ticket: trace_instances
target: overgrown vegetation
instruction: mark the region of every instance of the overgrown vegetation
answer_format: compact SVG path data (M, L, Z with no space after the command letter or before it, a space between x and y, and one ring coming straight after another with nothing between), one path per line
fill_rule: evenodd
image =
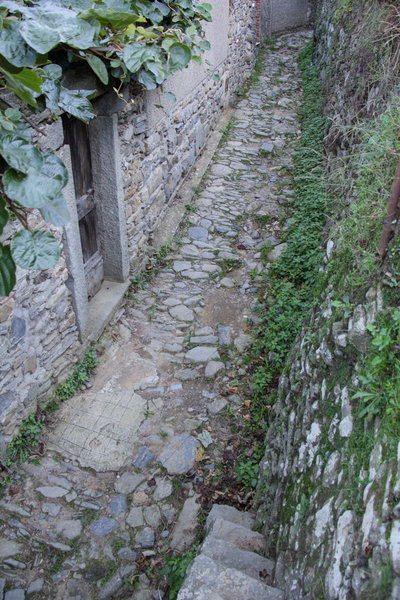
M253 378L253 387L256 401L263 402L273 386L284 364L288 352L314 300L313 290L322 256L321 241L325 215L325 203L323 138L325 127L322 99L317 69L310 64L311 52L310 44L299 55L299 64L303 78L304 100L299 116L302 128L302 137L297 147L294 159L295 169L294 182L296 198L292 223L286 235L287 246L279 259L271 267L268 273L268 282L262 302L261 317L262 321L256 331L253 353L257 365Z
M14 464L19 464L25 461L28 457L31 449L39 442L42 425L37 419L34 414L30 414L27 418L21 425L18 432L7 447L7 463L8 467Z
M168 588L168 600L176 600L179 591L185 576L188 567L195 557L198 549L199 543L195 543L191 549L177 555L168 557L165 560L165 567L161 570L161 574L167 578Z
M95 369L98 363L96 348L93 346L86 351L82 359L75 367L71 375L62 383L56 387L54 394L58 401L63 401L72 397L88 383L91 374Z

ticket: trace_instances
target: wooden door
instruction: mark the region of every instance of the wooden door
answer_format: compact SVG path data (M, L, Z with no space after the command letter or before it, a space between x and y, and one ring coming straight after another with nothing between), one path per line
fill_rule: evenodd
M89 299L95 295L100 288L104 276L103 261L97 233L96 208L94 199L89 137L87 125L76 119L64 116L63 120L65 141L70 147L72 167L73 174L81 243L88 294Z

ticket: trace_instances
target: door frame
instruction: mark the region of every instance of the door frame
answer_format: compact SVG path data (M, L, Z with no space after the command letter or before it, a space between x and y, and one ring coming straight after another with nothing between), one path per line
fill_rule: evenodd
M129 263L126 221L121 165L117 112L121 107L115 94L116 101L112 97L95 105L96 116L89 124L89 134L94 192L97 214L98 234L103 257L104 271L104 280L102 289L108 281L125 282L129 275ZM70 222L64 227L63 238L65 254L69 276L66 283L71 291L74 309L81 342L87 337L90 317L90 304L94 302L96 295L89 303L88 299L80 237L75 193L69 145L64 145L58 153L69 171L69 181L63 192L70 214Z

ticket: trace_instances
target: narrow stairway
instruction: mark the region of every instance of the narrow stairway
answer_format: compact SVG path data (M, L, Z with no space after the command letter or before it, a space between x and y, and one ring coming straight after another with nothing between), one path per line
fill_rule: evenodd
M274 562L262 556L265 549L265 537L252 529L254 525L254 516L247 512L241 512L229 505L214 505L206 521L206 536L199 553L188 570L185 581L178 595L178 600L284 600L283 592L271 586L274 570Z

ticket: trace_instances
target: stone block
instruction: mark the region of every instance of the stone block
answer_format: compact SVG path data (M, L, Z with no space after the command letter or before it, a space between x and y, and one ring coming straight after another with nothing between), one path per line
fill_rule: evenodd
M252 529L255 523L255 516L248 512L244 512L240 511L233 507L228 505L220 505L214 504L207 518L206 525L206 531L208 532L214 523L216 519L223 519L250 529Z
M209 531L208 535L221 540L224 540L240 548L238 549L261 553L265 552L266 546L266 541L264 536L241 525L230 522L220 518L216 518Z
M269 585L272 583L275 565L273 561L268 559L253 552L241 550L228 542L216 539L212 537L206 537L201 549L201 553L229 567L234 568L245 573L251 577L258 579L260 572L263 573L263 581Z
M178 600L192 600L200 597L195 595L197 590L202 586L211 590L225 600L283 600L284 596L281 591L265 584L261 581L249 576L234 568L229 568L222 564L200 553L194 561L188 571L186 579L178 595ZM203 599L211 597L207 595Z

